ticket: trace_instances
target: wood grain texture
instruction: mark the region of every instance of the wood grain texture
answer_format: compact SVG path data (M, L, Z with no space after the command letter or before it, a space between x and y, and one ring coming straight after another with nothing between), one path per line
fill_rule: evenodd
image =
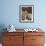
M32 33L28 32L26 33L24 33L24 46L44 46L44 32L30 32Z
M8 33L6 33L8 32L4 33L3 40L3 46L23 46L23 33L18 33L14 32L16 33L10 33L12 32Z
M44 37L45 35L44 34L46 33L42 32L3 32L3 40L2 45L5 46L44 46L44 40L45 42Z

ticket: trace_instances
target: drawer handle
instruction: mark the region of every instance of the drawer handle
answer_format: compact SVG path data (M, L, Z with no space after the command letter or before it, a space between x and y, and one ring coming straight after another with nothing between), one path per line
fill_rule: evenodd
M31 40L35 40L37 39L33 39Z
M13 40L11 38L8 39Z
M13 38L8 38L11 40L13 40Z

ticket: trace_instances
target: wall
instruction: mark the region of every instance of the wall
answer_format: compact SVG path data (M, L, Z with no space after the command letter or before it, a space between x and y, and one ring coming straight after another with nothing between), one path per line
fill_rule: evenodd
M40 27L38 26L46 28L46 21L45 23L46 17L46 8L45 10L46 6L45 3L46 5L46 1L36 0L26 0L28 1L24 0L0 0L0 26L1 24L6 26L8 26L6 25L12 24L17 28L27 28L31 27L29 28L34 27ZM19 20L19 5L25 5L23 4L28 5L29 5L33 4L34 6L34 23L20 23Z
M1 13L0 17L1 15L0 20L0 25L3 24L6 26L10 24L12 24L17 28L28 28L31 27L29 28L34 27L38 27L38 17L37 13L38 9L37 8L38 6L36 5L38 5L36 1L34 0L2 0L1 3ZM20 23L19 20L19 5L34 5L34 23ZM36 25L36 23L37 23L37 24Z
M27 28L31 27L29 28L34 27L38 27L45 28L46 30L46 11L45 7L46 9L45 3L46 5L46 0L43 1L39 0L0 0L0 28L2 26L6 26L10 24L12 24L17 28ZM25 5L23 4L28 5L29 5L33 4L34 6L34 23L20 23L19 20L19 5Z

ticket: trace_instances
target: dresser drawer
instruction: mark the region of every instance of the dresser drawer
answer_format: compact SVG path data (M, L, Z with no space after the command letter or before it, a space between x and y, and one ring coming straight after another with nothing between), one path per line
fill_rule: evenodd
M32 44L32 46L44 46L44 44Z
M23 32L4 32L3 35L8 36L23 36Z
M10 43L14 43L19 41L19 42L23 41L23 36L4 36L3 39L3 43L7 43L5 44Z
M18 43L14 43L10 44L11 43L6 44L2 43L4 44L1 46L23 46L23 43L19 43L18 45Z
M17 46L14 44L4 44L1 46Z
M32 42L32 37L28 36L24 36L24 46L31 46Z
M12 36L14 37L10 36L6 37L6 35L3 39L3 46L23 46L23 37L21 36Z
M25 31L24 36L32 36L30 35L35 36L44 36L45 33L43 32L26 32Z
M44 42L44 36L32 36L32 43L35 44L43 44Z

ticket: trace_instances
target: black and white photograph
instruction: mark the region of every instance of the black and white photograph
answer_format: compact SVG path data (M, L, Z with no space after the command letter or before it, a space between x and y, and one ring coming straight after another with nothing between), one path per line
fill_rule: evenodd
M20 22L25 22L29 23L30 22L34 22L34 5L20 5L19 10L19 15L20 17L19 18Z

